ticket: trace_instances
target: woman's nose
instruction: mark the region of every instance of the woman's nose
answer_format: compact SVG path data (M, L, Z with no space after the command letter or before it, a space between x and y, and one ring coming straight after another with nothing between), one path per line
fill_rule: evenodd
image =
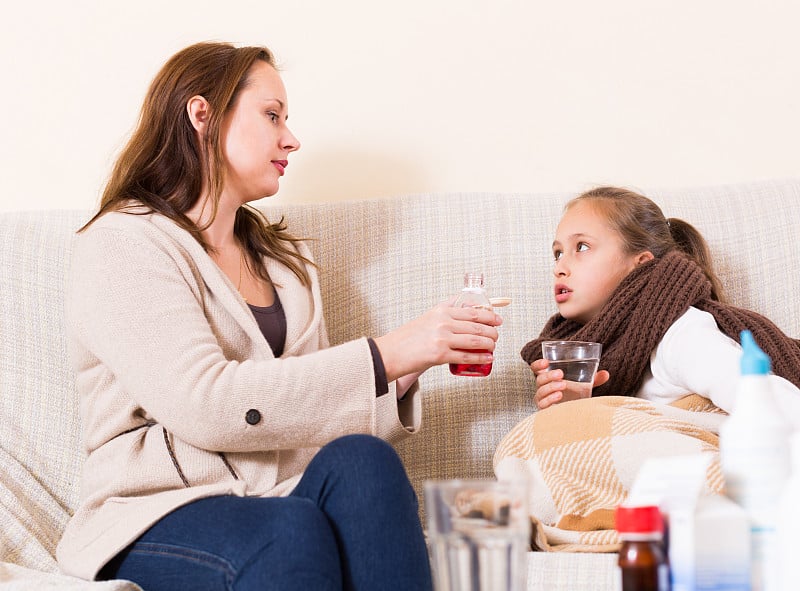
M286 151L292 152L300 149L301 145L300 142L294 134L286 127L285 135L283 139L283 147Z

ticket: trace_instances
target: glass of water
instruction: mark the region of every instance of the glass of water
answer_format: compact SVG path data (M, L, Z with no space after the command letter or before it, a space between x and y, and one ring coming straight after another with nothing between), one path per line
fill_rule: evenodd
M425 481L424 496L435 591L523 591L526 587L526 554L530 546L530 522L527 499L527 488L525 480L503 481L487 480L453 480Z
M542 343L543 358L549 361L549 370L562 369L567 386L563 393L562 401L572 400L591 397L592 388L595 376L598 369L602 348L600 343L577 341L546 341Z

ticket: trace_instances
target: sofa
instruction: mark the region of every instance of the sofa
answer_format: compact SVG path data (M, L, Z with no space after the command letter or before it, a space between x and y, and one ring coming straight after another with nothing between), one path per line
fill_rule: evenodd
M422 432L397 446L421 501L425 479L492 477L492 456L499 441L518 421L537 410L532 401L535 380L518 353L555 311L551 288L551 242L563 205L572 193L542 194L440 193L310 204L284 204L278 199L259 202L272 220L285 216L294 235L308 237L320 267L326 318L333 344L363 335L380 335L461 290L463 271L476 268L485 272L489 296L510 296L513 304L499 311L504 318L492 373L485 378L451 376L446 366L430 369L420 380L424 411ZM43 589L131 591L139 588L128 581L89 583L60 574L53 555L60 535L77 502L82 458L79 406L65 350L62 299L75 231L91 214L84 210L12 211L0 214L0 588L39 591ZM768 315L790 336L800 337L800 251L797 240L800 227L800 178L700 187L640 190L660 204L668 216L685 218L707 236L722 281L734 303ZM527 589L557 591L616 589L615 554L529 552Z

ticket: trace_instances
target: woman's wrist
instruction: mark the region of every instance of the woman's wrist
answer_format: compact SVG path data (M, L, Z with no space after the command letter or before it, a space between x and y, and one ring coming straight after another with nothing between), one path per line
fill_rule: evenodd
M399 377L396 381L396 394L398 401L402 401L407 393L418 379L422 372L416 372Z

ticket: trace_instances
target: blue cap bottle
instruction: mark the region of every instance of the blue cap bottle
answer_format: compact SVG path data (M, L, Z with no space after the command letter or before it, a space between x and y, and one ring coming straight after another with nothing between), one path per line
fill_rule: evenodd
M781 494L788 479L790 468L788 449L788 425L773 397L772 386L775 377L771 375L771 360L757 344L750 330L740 332L742 351L740 359L740 376L732 411L719 428L719 453L721 470L725 480L727 496L747 511L751 527L751 552L750 567L754 589L774 589L777 567L775 550L777 542L776 525L782 517L777 512Z
M760 348L756 342L750 330L743 330L740 334L741 345L743 352L740 362L741 375L766 375L770 373L771 369L771 360Z

